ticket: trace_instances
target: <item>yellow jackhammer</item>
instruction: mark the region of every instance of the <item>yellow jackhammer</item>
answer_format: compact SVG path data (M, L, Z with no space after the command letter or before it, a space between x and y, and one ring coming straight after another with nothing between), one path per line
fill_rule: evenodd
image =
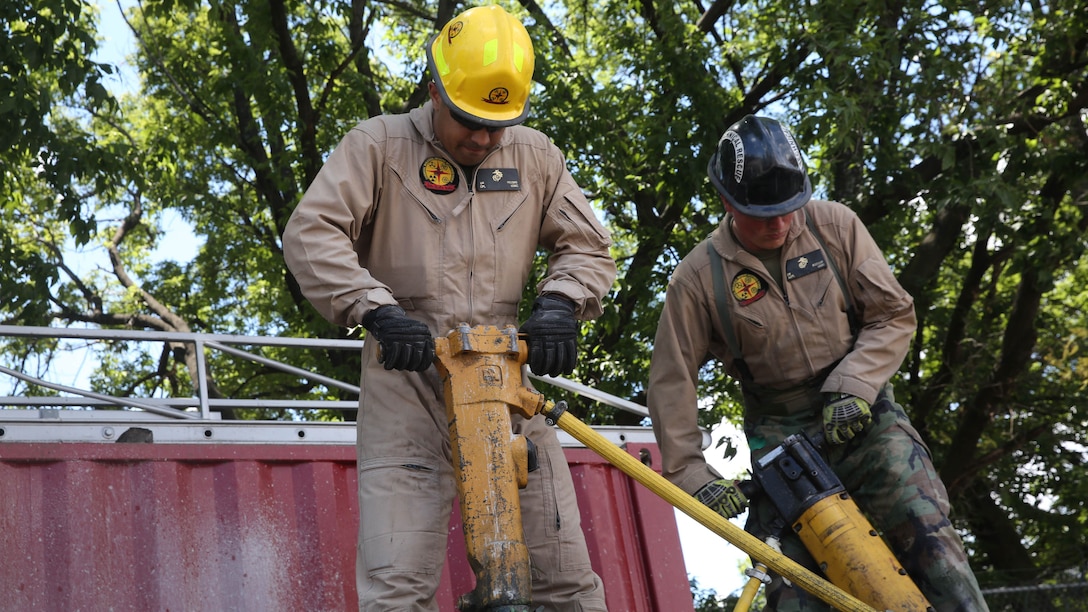
M771 569L838 610L864 612L879 610L924 612L929 604L894 560L852 501L840 490L800 502L792 525L835 585L736 526L566 412L566 402L553 403L523 384L521 366L526 362L527 348L514 327L475 326L462 323L444 338L436 338L436 366L443 379L453 457L468 559L477 580L474 590L460 597L457 608L463 612L529 612L531 608L531 583L528 552L523 536L519 490L526 485L534 454L527 439L511 432L511 412L530 418L539 413L669 503ZM811 477L807 455L798 463L797 443L766 461L775 466L761 486L781 477L785 486Z
M444 338L436 338L436 366L443 380L453 459L468 560L477 580L474 590L460 597L457 608L462 611L527 612L530 608L531 582L529 556L523 535L519 490L527 485L530 462L529 442L522 436L512 434L510 414L515 411L530 419L543 403L542 395L522 385L521 365L525 362L527 353L525 342L518 339L516 328L509 326L502 330L492 326L470 327L464 322Z
M934 610L849 494L839 479L817 450L822 438L814 439L804 433L792 435L753 464L753 479L740 484L741 489L751 499L764 494L813 557L825 575L833 582L877 608L884 610L923 611Z

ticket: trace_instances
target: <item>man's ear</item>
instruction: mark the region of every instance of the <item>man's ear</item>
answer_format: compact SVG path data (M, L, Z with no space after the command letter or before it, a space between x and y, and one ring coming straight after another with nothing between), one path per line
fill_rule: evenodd
M720 201L723 205L726 212L735 215L735 212L732 206L725 197L718 193Z

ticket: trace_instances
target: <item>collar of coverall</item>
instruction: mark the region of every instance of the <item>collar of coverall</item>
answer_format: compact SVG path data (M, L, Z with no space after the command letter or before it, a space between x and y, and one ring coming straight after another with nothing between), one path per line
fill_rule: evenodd
M421 106L416 108L409 112L409 116L415 128L427 141L437 145L442 148L434 129L434 116L437 111L432 101L429 99ZM499 142L499 146L505 145L511 137L509 128L504 132Z
M727 212L715 232L710 236L715 249L723 256L734 260L739 252L752 253L741 245L732 229L733 214ZM797 238L804 229L808 205L797 210L793 216L783 248Z

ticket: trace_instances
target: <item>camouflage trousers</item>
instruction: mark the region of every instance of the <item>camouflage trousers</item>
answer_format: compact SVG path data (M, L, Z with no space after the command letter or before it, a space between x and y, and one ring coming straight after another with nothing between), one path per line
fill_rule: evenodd
M933 465L929 451L900 405L895 402L889 384L873 406L873 422L866 432L845 444L822 451L825 459L861 509L937 612L975 612L988 610L968 561L962 542L949 519L950 506L946 490ZM754 461L776 447L789 435L819 430L822 419L820 405L791 414L757 415L749 400L746 413L745 428ZM763 539L772 534L780 538L783 554L819 574L815 561L765 496L759 496L752 502L746 530ZM781 612L831 610L827 604L798 587L786 585L780 576L774 576L767 588L767 609Z

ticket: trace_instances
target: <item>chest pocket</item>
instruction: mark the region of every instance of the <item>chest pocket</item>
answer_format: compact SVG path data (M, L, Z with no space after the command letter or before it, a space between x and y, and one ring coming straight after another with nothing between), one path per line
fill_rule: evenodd
M526 204L529 193L521 191L503 193L500 197L498 194L478 195L478 201L487 202L493 198L499 200L493 204L486 203L485 206L496 207L496 213L488 216L493 219L495 233L510 232L518 236L525 236L517 230L520 226L529 225L529 228L521 227L522 230L539 229L539 219L534 220L532 212Z
M835 294L832 290L834 282L834 272L828 273L825 269L820 272L787 282L789 286L798 288L789 292L792 302L806 310L806 315L817 319L824 313L828 307L837 302ZM849 301L849 297L845 295L844 300Z

